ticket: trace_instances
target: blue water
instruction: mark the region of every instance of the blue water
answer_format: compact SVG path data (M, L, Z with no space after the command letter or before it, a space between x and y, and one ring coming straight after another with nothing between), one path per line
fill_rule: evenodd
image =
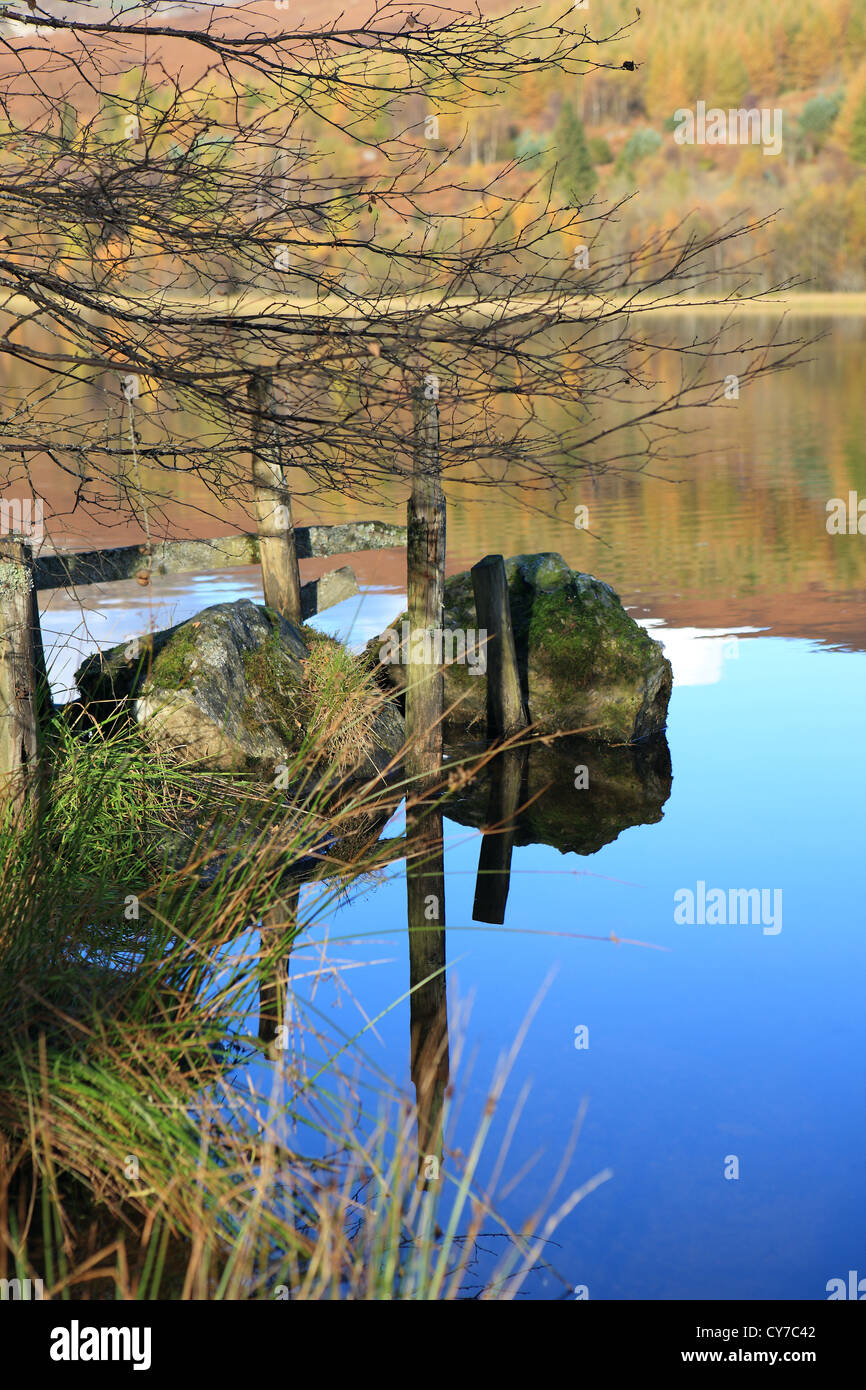
M480 1173L489 1173L520 1088L532 1082L504 1171L506 1180L530 1164L529 1171L496 1208L516 1225L545 1204L582 1102L587 1110L560 1197L609 1168L613 1174L568 1214L545 1253L553 1269L527 1284L533 1296L568 1297L582 1284L591 1299L822 1299L829 1279L866 1267L863 1226L866 1079L862 998L866 959L861 811L866 759L862 729L866 655L830 651L807 641L741 637L733 660L690 663L696 683L675 685L668 730L675 780L661 823L631 828L587 858L535 844L514 850L505 930L471 921L480 835L446 819L447 911L451 1027L463 1009L462 1110L448 1141L466 1150L482 1110L490 1078L534 1002L544 993L503 1097ZM348 1034L389 1007L408 987L405 878L398 866L381 886L361 892L310 934L335 960L379 963L349 973L358 1006L326 980L317 984L315 1007ZM761 924L684 926L674 923L673 893L702 879L709 887L782 889L781 931L765 933ZM405 1000L379 1018L362 1040L369 1058L408 1089L409 1010ZM297 999L308 998L318 954L298 943L292 964ZM257 1089L267 1091L265 1064L250 1067ZM588 1028L588 1048L575 1048L575 1029ZM646 945L614 944L611 933Z

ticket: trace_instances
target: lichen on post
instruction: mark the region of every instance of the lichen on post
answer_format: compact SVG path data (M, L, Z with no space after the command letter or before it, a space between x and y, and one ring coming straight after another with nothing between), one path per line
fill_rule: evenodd
M443 621L445 549L445 504L441 479L438 406L421 385L415 392L414 459L411 494L407 506L407 584L408 612L412 638L423 632L441 633ZM409 774L418 777L437 774L442 762L442 731L444 680L441 664L426 659L436 644L410 640L405 704L407 748L406 765Z

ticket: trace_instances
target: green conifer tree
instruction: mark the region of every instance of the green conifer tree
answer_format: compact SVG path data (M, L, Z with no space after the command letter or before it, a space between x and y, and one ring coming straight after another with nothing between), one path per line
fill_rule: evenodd
M580 118L570 102L565 102L562 107L555 135L554 155L557 163L557 185L571 202L579 206L588 201L597 184L597 178Z

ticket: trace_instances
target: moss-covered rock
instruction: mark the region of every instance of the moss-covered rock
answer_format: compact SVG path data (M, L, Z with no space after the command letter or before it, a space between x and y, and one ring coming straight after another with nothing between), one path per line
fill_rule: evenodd
M154 741L180 756L223 771L246 767L271 769L309 746L308 731L311 722L325 723L309 678L312 644L323 638L292 625L271 609L241 600L212 606L181 625L115 647L86 661L75 675L84 700L107 706L125 705ZM363 698L356 691L350 714L356 734L355 744L340 749L339 772L366 775L384 765L403 745L402 721L393 707L383 710L369 700L370 717L360 730L357 709ZM327 727L316 745L323 776L327 771L333 750ZM341 706L342 690L331 688L334 729L345 727Z
M588 738L615 743L630 743L664 730L673 674L660 646L625 612L617 595L608 584L573 569L556 553L511 556L505 561L516 650L524 695L532 723L544 732L581 730ZM446 718L454 726L483 731L486 723L486 678L465 661L446 665L445 686L446 705L454 707ZM467 571L453 576L445 582L445 630L478 631L471 574ZM405 689L406 663L389 660L379 669L385 680L397 691ZM387 641L385 633L369 645L371 655L378 657ZM400 634L406 613L397 618L392 628Z
M298 629L270 610L244 600L212 606L182 625L117 646L86 661L75 677L85 699L101 701L128 699L133 716L155 740L183 757L226 770L259 763L273 764L283 759L302 734L302 722L291 712L299 703L303 677L303 660L310 655Z

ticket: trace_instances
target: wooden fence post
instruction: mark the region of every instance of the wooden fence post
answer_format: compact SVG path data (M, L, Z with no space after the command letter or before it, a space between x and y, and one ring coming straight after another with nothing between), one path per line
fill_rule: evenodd
M265 603L294 624L302 623L301 587L291 508L291 498L275 443L277 426L266 419L269 414L273 415L274 399L272 380L265 372L253 374L248 384L248 399L253 412L252 429L252 471L255 508Z
M502 555L487 555L471 569L479 632L486 630L487 731L490 738L506 737L527 726L527 718L520 681L511 618L509 594Z
M442 765L442 722L444 695L444 677L441 662L441 631L443 622L446 512L441 479L438 406L420 386L414 394L414 463L411 494L407 505L407 590L410 633L409 652L403 655L408 664L405 706L405 727L407 744L406 771L411 776L435 775ZM431 636L422 648L421 634L425 632Z
M414 451L411 495L407 507L407 594L410 631L405 702L406 774L424 784L434 780L442 769L444 686L441 631L443 622L446 513L441 478L438 403L427 379L413 391ZM410 976L410 1060L418 1113L419 1174L425 1181L436 1181L442 1157L442 1115L449 1070L449 1060L445 966L445 887L442 813L407 804L406 817L407 865L406 869ZM419 855L419 835L425 843Z
M16 538L0 540L0 798L20 809L28 798L38 804L40 789L39 764L40 740L40 716L49 695L30 545Z

